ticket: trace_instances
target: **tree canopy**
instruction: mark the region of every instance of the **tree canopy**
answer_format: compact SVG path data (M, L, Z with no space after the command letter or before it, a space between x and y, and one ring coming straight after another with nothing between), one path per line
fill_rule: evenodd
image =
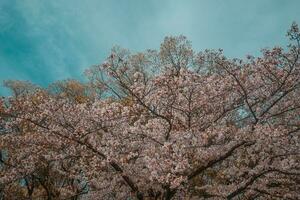
M178 199L295 199L299 198L300 168L299 144L300 122L300 34L297 24L293 23L287 35L291 42L286 49L279 47L263 50L260 57L248 56L244 59L229 59L224 56L222 50L206 50L202 52L195 52L192 48L191 43L183 36L165 38L159 49L133 54L129 51L118 47L113 48L111 53L102 64L93 66L86 70L85 75L89 81L85 83L75 80L67 80L56 82L48 88L41 88L28 82L6 81L5 85L12 89L13 96L0 99L0 199L159 199L163 200Z

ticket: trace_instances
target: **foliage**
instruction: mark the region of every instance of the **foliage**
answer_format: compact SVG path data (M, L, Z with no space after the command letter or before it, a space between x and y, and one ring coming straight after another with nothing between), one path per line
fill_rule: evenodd
M298 26L294 23L288 33L291 43L286 51L279 47L263 51L263 56L256 58L249 56L245 60L225 58L221 50L196 53L192 50L191 44L184 36L174 37L166 37L159 51L152 50L132 55L129 51L118 48L114 48L111 54L103 64L92 67L85 72L90 82L86 84L73 80L58 82L49 90L37 89L31 92L0 100L1 159L0 182L4 199L10 199L13 192L21 198L38 199L185 199L293 199L299 198L300 166L299 146L300 114L299 88L300 72L300 36Z

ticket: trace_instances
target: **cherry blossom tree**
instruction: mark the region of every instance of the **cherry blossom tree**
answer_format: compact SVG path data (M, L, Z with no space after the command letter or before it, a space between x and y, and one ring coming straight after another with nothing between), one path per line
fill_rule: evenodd
M133 54L116 46L103 64L90 67L85 73L89 81L84 87L78 82L62 82L55 87L68 93L52 93L39 88L30 93L25 93L9 98L3 98L0 102L1 153L0 184L4 198L9 198L9 193L27 187L24 197L34 199L39 195L49 199L208 199L297 199L299 195L300 169L299 143L300 117L299 85L300 81L300 33L297 25L293 24L287 35L291 42L286 50L280 47L263 50L261 57L256 58L249 56L245 59L228 59L222 54L222 50L208 50L198 53L193 52L190 42L183 36L165 38L159 51L149 50L143 53Z

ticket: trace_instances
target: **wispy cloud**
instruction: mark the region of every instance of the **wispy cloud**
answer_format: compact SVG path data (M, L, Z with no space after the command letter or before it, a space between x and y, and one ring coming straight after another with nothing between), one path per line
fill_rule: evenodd
M246 54L257 54L260 48L285 43L284 35L289 25L294 21L300 22L298 11L300 1L296 0L285 1L275 0L255 0L251 1L229 0L188 0L184 1L174 0L152 0L148 1L134 0L119 1L115 0L91 0L87 1L75 0L67 0L63 1L55 0L48 1L34 0L0 0L0 81L7 79L25 79L44 86L58 79L71 78L78 78L87 67L93 64L101 62L107 55L111 47L117 44L135 51L139 51L150 48L158 48L165 35L173 35L184 34L192 41L195 49L200 50L207 48L223 48L226 55L240 57Z

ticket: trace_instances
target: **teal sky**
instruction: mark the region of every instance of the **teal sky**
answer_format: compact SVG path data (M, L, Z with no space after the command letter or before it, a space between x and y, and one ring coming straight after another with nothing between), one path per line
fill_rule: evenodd
M276 45L283 45L287 43L285 36L287 30L293 21L300 22L300 0L167 0L51 0L0 0L0 81L11 79L28 80L40 85L45 86L56 80L71 78L80 78L84 70L91 65L99 63L108 55L112 45L119 45L134 51L141 51L151 48L158 49L161 42L165 36L182 34L188 37L192 42L194 49L199 50L211 48L223 48L226 56L231 57L243 57L247 54L259 55L259 49ZM6 89L0 88L0 95L8 94Z

